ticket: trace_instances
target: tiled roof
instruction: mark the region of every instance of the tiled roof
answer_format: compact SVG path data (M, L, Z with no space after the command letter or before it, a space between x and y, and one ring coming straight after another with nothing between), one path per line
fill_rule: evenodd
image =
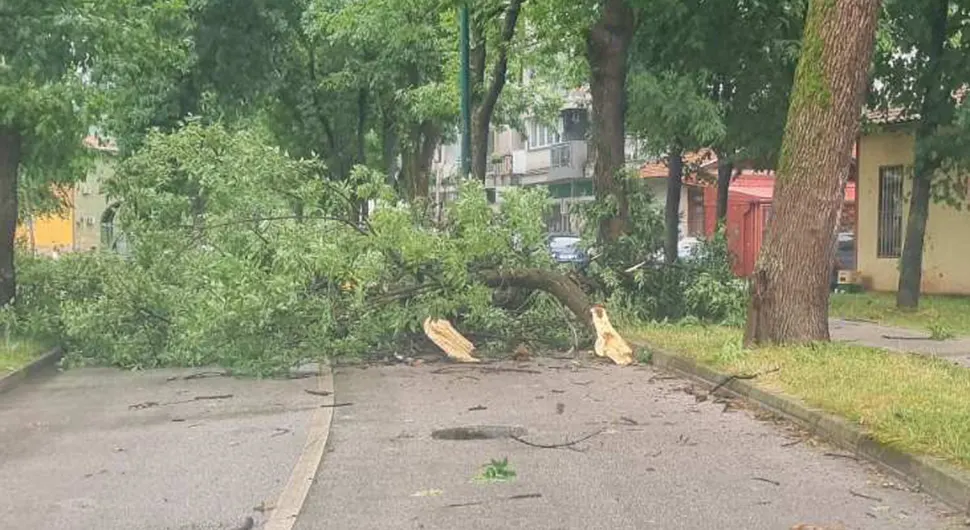
M684 166L685 176L693 175L699 172L704 175L708 174L707 168L713 163L716 163L717 159L716 155L712 149L703 149L696 152L687 153L683 156L685 167ZM666 178L668 174L667 158L661 158L644 164L640 169L640 178Z

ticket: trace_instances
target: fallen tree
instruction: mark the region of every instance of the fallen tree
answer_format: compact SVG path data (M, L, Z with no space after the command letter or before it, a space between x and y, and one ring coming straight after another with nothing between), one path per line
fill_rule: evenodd
M523 191L507 194L499 212L489 205L479 184L473 182L447 210L447 221L439 224L397 199L380 174L358 167L349 181L330 181L325 169L314 161L296 160L263 143L256 134L191 124L172 134L150 134L143 148L121 164L106 189L122 202L116 221L127 239L131 255L87 254L66 256L56 261L26 260L19 321L59 336L75 359L132 367L220 364L244 373L271 373L320 356L358 356L397 351L424 332L425 319L446 319L471 336L490 337L505 348L525 340L563 348L574 342L576 326L593 336L589 296L574 279L557 270L548 253L541 215L547 198L542 193ZM510 290L538 292L514 307L500 307L496 294ZM357 221L357 199L378 204L367 220ZM560 304L569 311L567 324Z

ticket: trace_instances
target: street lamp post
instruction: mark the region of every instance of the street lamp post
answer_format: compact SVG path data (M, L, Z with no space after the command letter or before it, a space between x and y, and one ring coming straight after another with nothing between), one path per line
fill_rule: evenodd
M470 89L469 52L469 9L466 0L459 9L460 37L460 81L461 123L461 165L462 177L466 178L470 175L471 149L471 112Z

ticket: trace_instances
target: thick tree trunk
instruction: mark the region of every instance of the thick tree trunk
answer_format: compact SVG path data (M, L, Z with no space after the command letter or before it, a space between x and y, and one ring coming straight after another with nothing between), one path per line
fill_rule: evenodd
M678 147L674 147L668 156L668 172L665 211L665 229L664 252L666 265L672 264L677 260L678 252L680 218L680 209L683 175L683 165L682 150Z
M616 207L616 216L602 219L598 228L598 237L601 242L608 243L614 241L629 230L629 203L620 175L625 165L625 148L626 78L628 66L628 53L635 27L634 12L625 0L604 0L601 7L600 17L589 30L586 40L587 59L591 69L590 88L592 103L592 143L595 156L593 181L595 196L598 201L614 200Z
M923 99L920 112L920 122L917 129L912 189L900 264L900 271L896 302L898 307L904 309L918 309L921 287L923 254L926 227L929 214L933 173L939 168L940 162L932 147L928 145L939 126L949 120L939 114L951 105L945 100L950 96L944 89L942 57L947 33L949 1L937 0L929 8L928 15L932 31L930 48L927 52L929 63L925 78L920 80L923 87Z
M844 200L841 191L850 169L853 143L858 130L872 52L880 0L811 0L807 17L802 52L796 74L774 193L774 217L769 226L752 279L751 297L745 341L749 344L805 342L828 339L828 290L839 204Z
M0 128L0 308L13 301L16 293L16 279L14 259L15 245L15 237L18 215L18 174L21 152L21 137L19 133L11 129Z
M594 331L591 310L592 306L587 296L578 283L568 276L556 271L540 269L515 269L502 271L487 271L482 274L482 278L486 285L493 288L513 287L531 290L540 290L548 293L554 297L574 314L590 331Z
M484 87L484 37L480 43L481 47L480 56L476 58L481 74L476 76L476 80L479 84L475 90L483 92L474 109L472 119L472 148L471 171L473 176L481 182L485 182L488 160L488 139L492 120L497 103L507 81L508 61L508 49L514 35L523 0L511 0L504 14L503 25L499 40L496 44L498 48L496 61L492 73L491 81L488 87Z
M733 175L734 167L732 162L724 160L718 163L717 186L716 209L716 218L719 225L726 223L728 207L729 188Z

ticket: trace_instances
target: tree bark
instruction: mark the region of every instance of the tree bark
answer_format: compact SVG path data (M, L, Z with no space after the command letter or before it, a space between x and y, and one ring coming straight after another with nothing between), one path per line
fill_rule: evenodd
M925 78L920 80L923 87L923 95L920 113L920 121L917 128L912 188L905 234L899 268L900 272L896 300L897 308L914 310L918 308L921 289L922 267L926 227L929 215L933 173L940 168L940 161L933 148L928 144L943 120L939 113L949 105L946 99L950 96L944 89L942 58L947 34L949 1L945 0L935 0L928 8L927 14L931 27L931 40L928 52L928 66Z
M484 183L486 175L488 162L488 137L495 108L507 81L508 61L508 49L514 35L523 0L512 0L505 12L502 30L497 47L497 58L492 73L491 81L486 90L482 85L483 94L473 112L472 121L472 148L471 171L473 176ZM477 79L483 86L484 82L484 74ZM481 67L484 72L484 57L481 57ZM484 52L484 39L482 39L481 48Z
M625 165L625 118L627 101L625 85L628 67L628 53L635 27L634 12L625 0L603 0L599 18L591 27L586 37L586 52L591 71L590 88L592 103L591 131L593 148L595 155L593 182L596 201L614 201L616 209L615 215L601 220L598 229L598 237L601 243L611 243L629 231L629 203L620 175Z
M21 135L13 129L0 128L0 309L13 301L16 293L16 276L14 260L16 230L18 215L18 175L21 153Z
M834 236L840 202L844 200L841 191L850 171L852 148L860 123L859 118L866 88L880 0L810 0L801 54L796 73L774 192L774 218L769 226L753 275L745 344L800 343L828 339L828 287L834 248Z
M427 199L429 195L431 166L435 152L441 137L441 128L430 120L426 120L413 128L409 137L408 148L404 151L401 183L406 198L410 200Z
M665 234L664 247L665 263L669 265L675 263L678 257L678 251L680 216L680 205L683 176L683 161L681 148L673 147L668 157L668 172L665 211Z
M548 293L554 297L574 314L579 321L583 323L588 330L595 331L592 322L591 305L587 296L579 284L568 276L556 271L540 269L515 269L500 271L487 271L482 274L482 278L486 285L493 288L514 287L532 290L540 290Z
M718 163L717 186L716 209L716 218L718 225L726 224L727 218L729 190L734 170L734 164L727 160L723 160Z

